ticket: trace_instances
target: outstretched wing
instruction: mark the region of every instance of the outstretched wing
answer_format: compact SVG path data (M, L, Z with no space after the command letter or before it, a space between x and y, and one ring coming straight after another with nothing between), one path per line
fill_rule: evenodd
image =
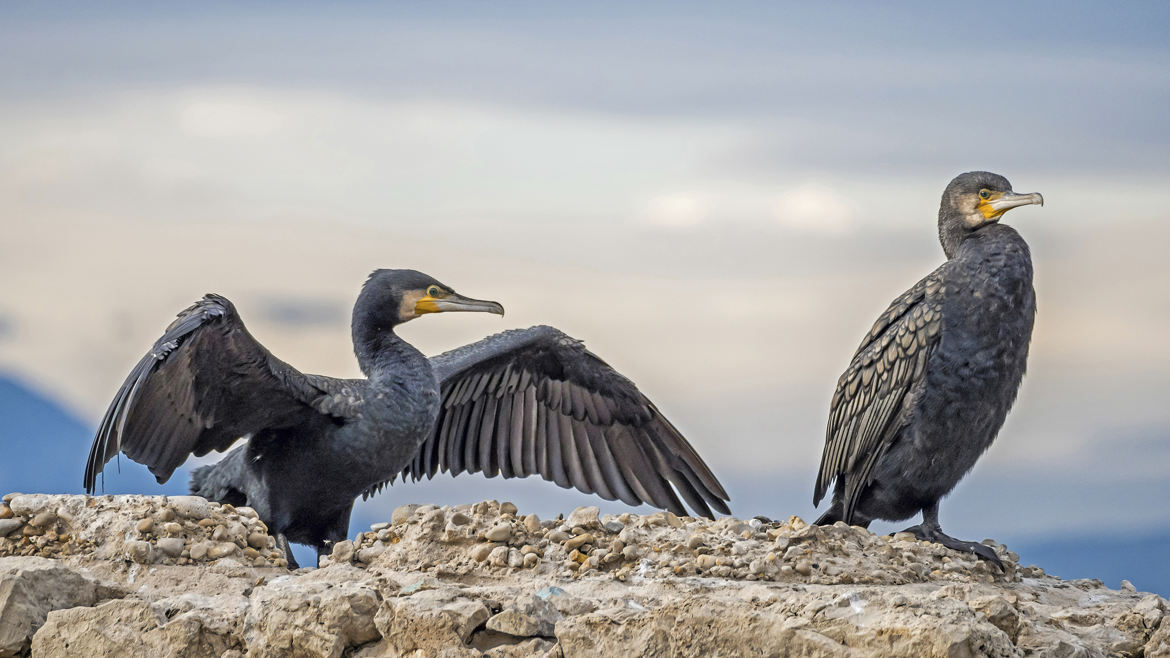
M91 447L84 478L85 489L92 494L99 471L120 451L135 461L146 465L161 483L188 457L226 449L239 438L267 429L293 425L321 414L344 417L357 413L362 398L356 383L303 374L273 356L248 333L230 300L211 293L178 315L162 336L133 369L116 394L99 427Z
M431 359L441 386L442 408L433 432L401 476L432 478L437 471L468 472L510 478L537 474L562 486L635 505L645 503L686 515L679 494L696 513L711 517L713 509L728 514L726 492L695 450L634 384L572 338L549 326L504 332Z
M915 392L925 379L925 369L929 358L938 345L942 318L939 268L894 301L878 319L859 347L850 364L839 380L831 403L824 450L814 493L814 505L818 504L835 478L843 478L844 490L842 517L848 522L861 492L868 483L873 466L891 443L905 422Z

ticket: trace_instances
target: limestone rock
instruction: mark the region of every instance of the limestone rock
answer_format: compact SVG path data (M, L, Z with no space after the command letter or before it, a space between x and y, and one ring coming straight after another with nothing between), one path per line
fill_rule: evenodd
M801 655L822 656L1018 656L1170 655L1170 603L1132 587L1114 591L1093 580L1064 581L1025 566L1005 546L989 543L1005 563L1005 571L907 535L888 538L847 526L810 527L796 516L781 523L680 517L669 514L600 516L588 508L543 524L493 500L453 507L405 506L388 521L336 544L319 569L286 571L266 529L253 513L193 497L29 495L3 496L13 531L0 539L0 656L46 655L385 656ZM481 541L492 528L508 528L506 541ZM140 532L139 524L148 517L156 521L150 532Z
M14 656L27 646L34 632L44 624L47 616L52 610L93 605L97 596L97 586L94 580L81 575L57 561L39 557L11 557L0 559L0 656Z

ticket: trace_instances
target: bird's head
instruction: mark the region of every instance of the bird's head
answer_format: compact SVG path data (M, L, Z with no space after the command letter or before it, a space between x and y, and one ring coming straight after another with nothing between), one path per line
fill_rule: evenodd
M387 329L429 313L453 312L486 312L504 315L504 309L500 303L469 298L456 293L452 288L425 274L414 270L400 269L379 269L372 273L363 288L354 309L354 322L356 326L361 318L376 327Z
M950 182L943 193L939 214L939 234L945 250L950 257L953 249L965 234L975 231L984 226L997 222L1008 210L1023 205L1038 204L1043 205L1044 199L1040 193L1020 194L1014 192L1009 181L1001 175L980 171L962 173Z

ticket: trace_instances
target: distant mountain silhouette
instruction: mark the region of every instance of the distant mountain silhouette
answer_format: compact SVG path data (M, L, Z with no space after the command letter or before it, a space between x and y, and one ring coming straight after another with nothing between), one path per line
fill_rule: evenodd
M0 492L83 493L82 478L90 444L93 436L93 427L77 418L49 397L37 392L18 378L8 374L0 374ZM187 471L181 468L165 485L159 485L146 468L130 461L123 456L120 460L122 467L114 460L107 466L104 491L99 477L99 493L186 494Z

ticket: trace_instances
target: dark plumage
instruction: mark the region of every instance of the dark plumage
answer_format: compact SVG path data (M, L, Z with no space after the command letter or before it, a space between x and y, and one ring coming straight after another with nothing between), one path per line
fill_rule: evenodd
M839 520L866 527L872 519L903 520L923 511L923 523L908 530L923 538L1000 563L993 551L982 545L945 536L938 522L938 501L952 490L994 440L1016 396L1024 372L1035 311L1032 264L1027 244L1014 229L997 221L1011 207L1044 202L1040 194L1016 195L1005 177L986 172L968 172L953 179L943 193L938 222L940 240L948 260L896 300L876 321L838 382L831 406L822 461L814 492L814 505L819 503L835 479L831 508L816 522L825 525Z
M239 438L250 439L217 463L193 471L191 492L217 501L254 507L292 559L287 542L311 544L321 553L330 543L345 539L354 498L373 494L398 476L431 477L439 470L519 477L535 474L561 485L633 505L644 503L686 514L681 498L698 514L728 513L726 492L693 448L635 385L570 337L549 326L508 331L430 359L395 334L395 326L426 313L449 311L504 312L498 303L466 299L427 275L411 270L377 270L365 284L354 307L352 329L355 351L365 379L344 380L302 373L273 356L248 333L230 301L212 294L183 311L127 377L102 421L91 448L84 479L86 490L92 493L103 466L120 451L144 465L163 483L188 456L226 450Z

